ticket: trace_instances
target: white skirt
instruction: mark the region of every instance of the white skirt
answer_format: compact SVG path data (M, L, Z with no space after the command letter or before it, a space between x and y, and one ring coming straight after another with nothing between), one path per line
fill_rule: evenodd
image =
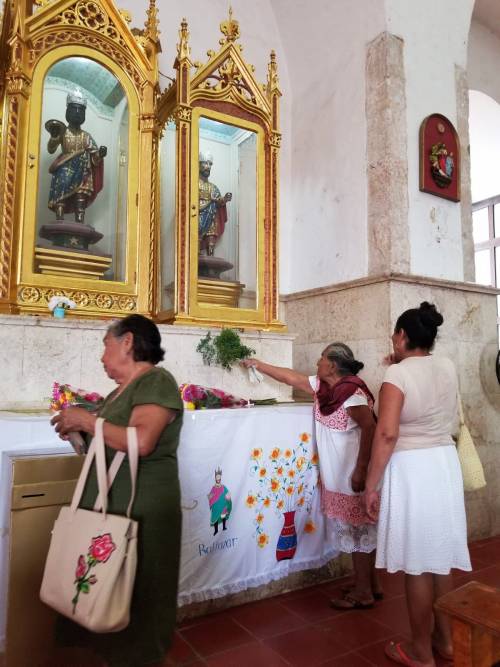
M417 575L425 572L444 575L449 573L452 567L468 571L472 570L467 544L467 534L462 475L455 446L445 446L396 452L391 456L385 472L381 494L381 502L378 529L376 567L386 569L390 572L403 571L409 574Z

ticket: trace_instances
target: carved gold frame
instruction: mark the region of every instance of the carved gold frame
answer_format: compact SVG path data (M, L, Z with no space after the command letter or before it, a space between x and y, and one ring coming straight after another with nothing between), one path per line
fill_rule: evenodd
M150 0L145 29L132 31L128 24L130 18L127 12L120 12L110 0L16 0L6 3L0 42L0 55L5 57L5 68L1 70L2 150L0 165L0 312L46 312L47 301L55 294L65 294L77 303L77 314L106 317L138 312L153 314L156 310L158 200L158 150L159 128L156 118L156 104L159 92L157 57L159 50L157 11L154 0ZM121 282L42 275L33 272L36 221L32 192L36 192L38 170L33 167L40 140L41 95L43 81L48 68L56 61L69 55L89 57L107 67L119 80L127 94L130 113L127 240L125 280Z
M159 122L163 126L172 118L176 124L176 190L177 252L175 305L173 310L158 313L158 319L176 324L219 325L282 331L285 326L279 321L278 306L278 210L279 152L281 137L279 130L279 99L281 95L278 85L276 57L271 53L267 83L260 86L254 75L252 66L246 63L242 56L242 46L236 43L239 37L239 26L230 9L229 19L221 24L222 37L219 52L208 51L209 59L205 65L191 62L188 26L184 19L181 24L175 67L177 74L176 80L160 99L158 109ZM198 164L198 122L201 115L257 132L259 149L258 153L257 290L257 304L255 309L234 307L198 302L198 169L193 166Z

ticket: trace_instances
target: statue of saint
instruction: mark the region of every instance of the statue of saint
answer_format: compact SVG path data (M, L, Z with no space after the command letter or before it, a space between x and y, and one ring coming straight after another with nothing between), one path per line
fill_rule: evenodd
M199 235L200 255L204 249L207 255L213 256L216 244L224 232L225 225L227 221L227 214L226 205L232 198L232 193L226 193L223 198L220 192L216 185L212 183L208 180L210 175L213 159L212 155L208 152L200 152L199 157Z
M214 535L218 534L218 528L219 522L222 522L222 528L226 531L226 523L230 516L232 509L232 502L231 495L227 487L221 483L222 475L222 470L218 467L215 471L215 483L210 492L207 496L211 513L210 525L214 527Z
M48 142L48 153L53 154L61 145L61 152L49 167L49 172L52 176L48 207L55 212L57 221L64 221L64 213L75 213L75 222L84 223L85 209L91 205L103 186L103 159L108 152L105 146L98 147L92 136L80 127L85 121L87 101L79 89L67 95L66 126L63 122L53 119L47 121L45 127L51 136Z

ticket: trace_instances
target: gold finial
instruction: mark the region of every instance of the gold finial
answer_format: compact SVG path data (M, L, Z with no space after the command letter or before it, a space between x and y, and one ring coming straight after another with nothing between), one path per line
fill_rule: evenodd
M123 9L119 9L118 11L127 24L130 24L132 20L132 16L131 13L127 10Z
M279 80L278 77L278 72L277 65L276 54L274 50L272 50L270 56L270 61L268 67L268 89L277 88Z
M240 32L239 25L238 21L233 19L233 11L231 5L229 8L229 19L226 21L220 23L220 29L225 38L220 40L220 44L223 45L223 44L236 41L240 36Z
M149 7L147 11L147 18L145 24L145 36L154 42L158 42L160 32L158 28L159 24L158 15L158 10L156 6L156 0L149 0Z
M177 45L178 59L180 60L184 59L189 58L191 50L189 46L189 38L190 34L188 28L188 24L186 18L182 18L181 25L179 32L179 44Z

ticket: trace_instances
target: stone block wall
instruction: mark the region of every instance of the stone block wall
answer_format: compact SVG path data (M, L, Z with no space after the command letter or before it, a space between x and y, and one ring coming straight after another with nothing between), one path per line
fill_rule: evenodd
M365 365L361 375L374 391L378 391L385 371L382 360L392 349L390 339L396 319L405 309L417 306L424 300L434 303L444 316L445 321L439 332L435 353L447 356L453 360L458 371L465 417L484 467L487 480L487 488L466 495L469 537L477 539L500 533L500 389L494 371L494 361L498 347L496 317L496 291L473 284L415 277L394 275L357 281L302 293L285 297L287 325L296 335L294 346L294 369L306 373L314 373L318 357L328 343L337 340L345 342Z

